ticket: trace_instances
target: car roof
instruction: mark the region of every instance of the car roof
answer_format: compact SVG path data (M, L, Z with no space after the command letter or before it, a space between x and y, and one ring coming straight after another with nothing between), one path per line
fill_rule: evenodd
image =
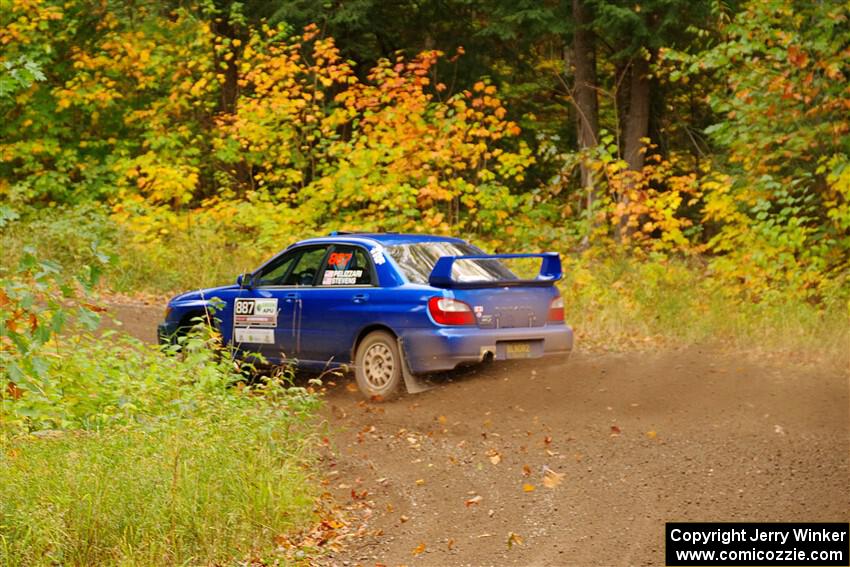
M447 242L462 243L466 241L458 238L443 236L419 234L391 233L355 233L335 232L326 237L320 237L303 240L296 244L327 243L346 243L374 245L378 244L386 246L423 243L428 242Z

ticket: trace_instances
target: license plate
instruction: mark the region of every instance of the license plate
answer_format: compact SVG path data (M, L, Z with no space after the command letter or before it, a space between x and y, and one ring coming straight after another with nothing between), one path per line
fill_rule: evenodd
M506 344L506 354L507 358L528 358L531 353L531 344L526 342L512 342Z

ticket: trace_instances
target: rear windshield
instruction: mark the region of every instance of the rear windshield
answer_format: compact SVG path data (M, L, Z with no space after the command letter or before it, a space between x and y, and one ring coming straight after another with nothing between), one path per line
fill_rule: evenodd
M387 250L392 258L396 261L404 275L411 283L426 284L437 260L441 257L448 256L481 255L481 251L465 243L443 242L427 242L423 243L389 246ZM498 260L465 260L453 262L452 279L459 282L496 281L516 280L519 278Z

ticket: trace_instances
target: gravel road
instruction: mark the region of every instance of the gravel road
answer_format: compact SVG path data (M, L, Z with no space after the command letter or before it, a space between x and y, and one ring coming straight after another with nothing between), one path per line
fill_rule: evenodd
M327 561L339 565L663 565L665 521L850 521L850 393L847 364L802 365L778 358L744 356L718 350L690 347L651 353L597 354L579 351L565 364L503 363L445 376L428 392L381 404L365 403L344 378L329 389L323 414L329 426L331 451L323 463L328 490L361 523L361 534ZM113 309L126 331L149 341L162 310L156 305L124 304Z

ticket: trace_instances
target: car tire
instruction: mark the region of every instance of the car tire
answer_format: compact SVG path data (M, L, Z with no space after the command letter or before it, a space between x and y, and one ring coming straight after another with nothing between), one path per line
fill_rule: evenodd
M360 392L368 398L387 400L398 395L403 378L402 367L403 362L396 338L387 331L372 331L358 345L355 356L355 377Z

